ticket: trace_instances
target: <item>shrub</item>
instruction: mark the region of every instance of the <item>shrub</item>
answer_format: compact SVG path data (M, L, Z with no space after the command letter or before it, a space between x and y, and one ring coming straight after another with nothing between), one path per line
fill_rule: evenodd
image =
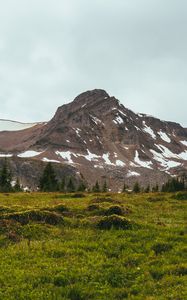
M16 213L8 214L3 216L2 218L12 220L14 220L24 225L28 224L31 221L40 222L52 225L56 225L63 222L62 216L54 212L34 210L31 211L28 211Z
M97 224L97 227L100 229L105 229L107 230L112 228L117 229L132 229L132 222L123 217L116 215L112 215L110 216L106 216L101 219Z
M156 253L154 254L158 255L168 251L172 249L172 245L168 243L167 243L159 242L161 243L157 243L152 246L152 250Z
M114 215L118 215L122 216L124 214L124 210L121 206L117 205L112 205L114 206L110 206L106 212L105 214L108 216L112 215L116 214Z
M63 213L64 212L68 212L69 210L65 205L61 204L58 205L53 208L52 209L52 210Z
M84 198L85 196L85 194L81 193L76 193L72 195L72 198Z
M171 273L174 275L181 276L186 276L187 274L187 266L183 265L179 265L181 266L177 266L174 270L173 269Z
M59 287L68 285L68 282L67 277L66 277L63 275L59 275L55 277L54 280L54 285Z
M88 211L93 211L101 209L100 208L100 206L96 204L90 204L87 208Z
M187 200L187 192L179 192L175 194L170 198L174 199L179 200Z

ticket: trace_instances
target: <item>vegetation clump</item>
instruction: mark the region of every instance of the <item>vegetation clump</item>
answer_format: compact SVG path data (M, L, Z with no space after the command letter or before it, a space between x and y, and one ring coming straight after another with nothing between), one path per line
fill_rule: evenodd
M163 242L159 242L155 244L152 246L152 250L156 253L154 254L158 255L168 251L172 249L172 245L168 243Z
M118 205L114 205L112 206L111 206L107 209L105 213L107 215L105 216L115 215L113 214L121 216L124 215L125 212L123 207L122 207Z
M90 204L87 208L88 211L93 211L101 209L99 208L101 207L97 204Z
M54 212L45 211L37 210L28 210L30 211L19 212L7 214L2 216L1 218L10 220L14 220L22 224L23 225L25 225L32 221L45 223L48 224L52 225L56 225L63 222L63 220L62 216Z
M185 181L178 178L172 178L167 181L167 182L163 184L162 188L162 192L174 192L181 191L185 190Z
M133 223L125 218L117 215L112 215L110 216L106 216L101 219L97 224L97 226L99 229L103 229L108 230L113 228L114 229L132 229L133 227Z
M85 194L83 193L79 193L81 192L77 193L76 193L72 195L72 198L85 198Z
M62 204L59 204L52 208L53 211L61 212L59 213L69 212L69 208L66 206Z
M172 196L171 198L173 199L180 200L187 200L187 192L179 192L173 195Z

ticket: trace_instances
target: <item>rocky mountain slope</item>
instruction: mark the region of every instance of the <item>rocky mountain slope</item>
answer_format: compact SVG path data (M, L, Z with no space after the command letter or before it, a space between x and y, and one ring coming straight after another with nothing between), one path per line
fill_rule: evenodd
M101 183L106 179L111 189L117 191L121 189L124 182L131 185L137 180L144 185L149 183L152 185L156 183L162 184L169 176L185 172L187 168L187 129L176 123L163 121L148 115L142 114L137 114L126 108L114 97L109 96L104 90L88 91L80 95L72 102L59 107L55 115L49 122L45 123L34 124L25 129L13 131L12 127L6 131L0 131L0 158L7 157L12 161L18 161L18 167L14 170L19 173L25 185L35 187L36 183L24 174L20 174L20 166L26 163L32 165L36 165L50 161L54 163L58 169L67 168L79 176L83 176L89 185L94 184L97 178Z

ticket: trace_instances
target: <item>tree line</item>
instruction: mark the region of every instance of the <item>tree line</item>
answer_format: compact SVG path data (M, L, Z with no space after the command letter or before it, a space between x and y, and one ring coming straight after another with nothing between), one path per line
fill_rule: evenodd
M44 192L58 192L56 191L63 192L84 192L84 191L97 193L102 192L108 192L109 190L106 179L101 186L97 179L95 183L90 189L83 180L77 183L73 177L66 177L68 178L63 177L61 181L58 180L54 169L50 161L45 167L41 176L39 180L38 190ZM175 177L171 178L165 183L161 187L157 184L151 187L149 183L146 187L141 187L140 182L136 181L131 189L129 189L128 185L124 184L122 191L123 193L128 192L138 193L142 192L146 193L153 192L173 192L182 191L186 189L186 185L185 183L186 179L184 175L183 177L179 178ZM24 191L20 183L18 177L15 182L13 179L12 174L10 170L8 164L6 159L0 171L0 192L19 192Z

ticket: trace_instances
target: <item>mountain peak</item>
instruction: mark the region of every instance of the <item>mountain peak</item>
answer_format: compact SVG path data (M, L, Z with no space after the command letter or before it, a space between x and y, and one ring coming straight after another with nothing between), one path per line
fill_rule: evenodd
M96 102L97 100L106 99L110 97L108 93L104 90L100 89L93 89L95 90L90 90L82 93L75 98L73 102L75 103L79 103L83 105L83 104L87 104Z

